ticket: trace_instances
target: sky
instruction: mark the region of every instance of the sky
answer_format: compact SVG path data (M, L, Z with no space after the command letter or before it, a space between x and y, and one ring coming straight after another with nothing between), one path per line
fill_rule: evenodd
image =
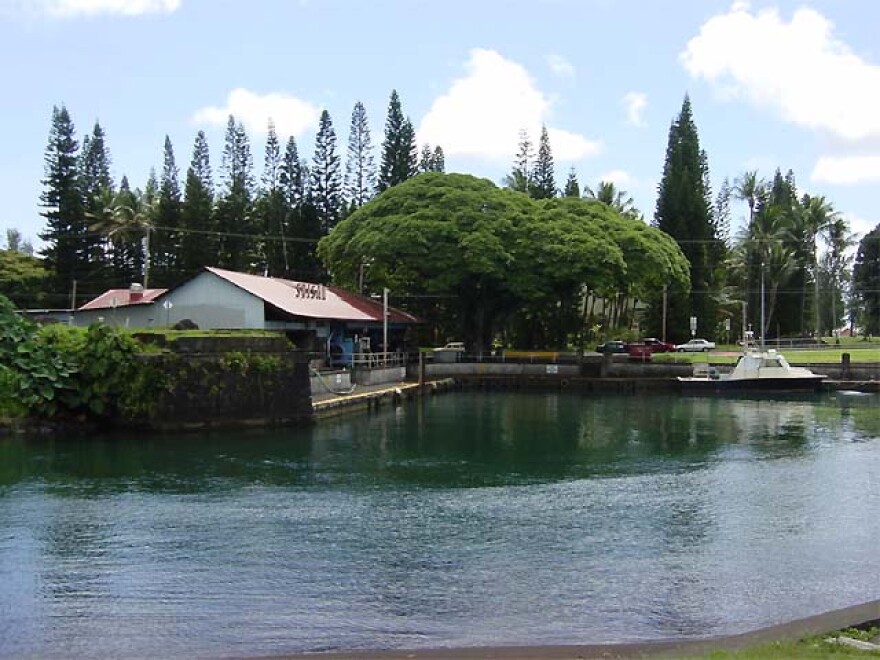
M41 180L53 106L66 105L81 138L99 121L105 131L116 181L127 175L133 187L143 187L151 168L161 172L163 141L169 135L183 179L198 130L207 132L216 180L228 114L244 122L251 139L257 177L261 171L266 127L271 117L282 137L295 136L302 155L311 158L319 112L328 109L344 156L353 105L360 100L366 107L378 161L390 93L395 88L422 144L443 146L447 171L467 172L499 183L511 168L521 129L536 141L542 125L548 128L559 188L573 167L583 188L608 179L630 193L647 219L652 219L670 124L688 93L703 148L707 151L713 189L751 169L770 179L777 168L793 170L800 192L826 196L860 236L880 223L875 197L880 179L880 2L866 0L758 1L701 0L247 0L0 0L0 51L5 158L0 159L0 246L5 243L6 228L16 228L39 248ZM741 202L733 207L733 230L743 223L747 209Z

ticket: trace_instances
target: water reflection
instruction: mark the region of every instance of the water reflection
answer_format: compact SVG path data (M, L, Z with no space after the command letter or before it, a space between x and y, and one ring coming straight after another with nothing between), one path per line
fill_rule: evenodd
M128 491L184 493L213 492L256 484L303 488L372 486L378 481L440 487L496 485L661 470L699 468L719 456L747 458L787 457L811 450L809 444L839 436L869 438L880 436L880 410L876 399L824 397L811 400L757 400L702 397L584 397L573 395L522 396L505 394L439 398L370 416L326 422L312 428L168 437L118 436L51 440L0 439L0 488L19 483L39 483L49 494L86 496Z

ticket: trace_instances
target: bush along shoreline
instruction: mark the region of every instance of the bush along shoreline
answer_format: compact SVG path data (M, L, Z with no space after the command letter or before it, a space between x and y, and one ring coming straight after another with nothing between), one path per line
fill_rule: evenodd
M100 323L83 329L59 324L39 326L15 313L12 302L0 295L0 421L8 426L24 429L79 426L98 428L107 426L120 415L136 388L137 376L135 357L139 350L137 342L129 336Z
M97 323L85 328L58 324L39 326L15 313L12 302L0 295L0 433L51 434L62 432L93 432L113 428L172 431L217 427L302 424L313 418L306 353L295 350L283 335L249 334L163 338L162 342L143 343L126 331Z

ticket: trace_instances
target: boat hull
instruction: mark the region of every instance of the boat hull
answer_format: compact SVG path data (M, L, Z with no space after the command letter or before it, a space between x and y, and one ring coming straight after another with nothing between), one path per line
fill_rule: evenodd
M716 379L704 378L679 378L682 389L689 392L769 392L782 393L815 392L820 391L827 376L821 375L793 378Z

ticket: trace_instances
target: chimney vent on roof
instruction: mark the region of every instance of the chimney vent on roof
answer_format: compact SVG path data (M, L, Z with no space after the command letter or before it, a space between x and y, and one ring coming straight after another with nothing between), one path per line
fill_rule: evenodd
M143 300L144 287L139 283L131 283L129 291L129 302L135 302Z

